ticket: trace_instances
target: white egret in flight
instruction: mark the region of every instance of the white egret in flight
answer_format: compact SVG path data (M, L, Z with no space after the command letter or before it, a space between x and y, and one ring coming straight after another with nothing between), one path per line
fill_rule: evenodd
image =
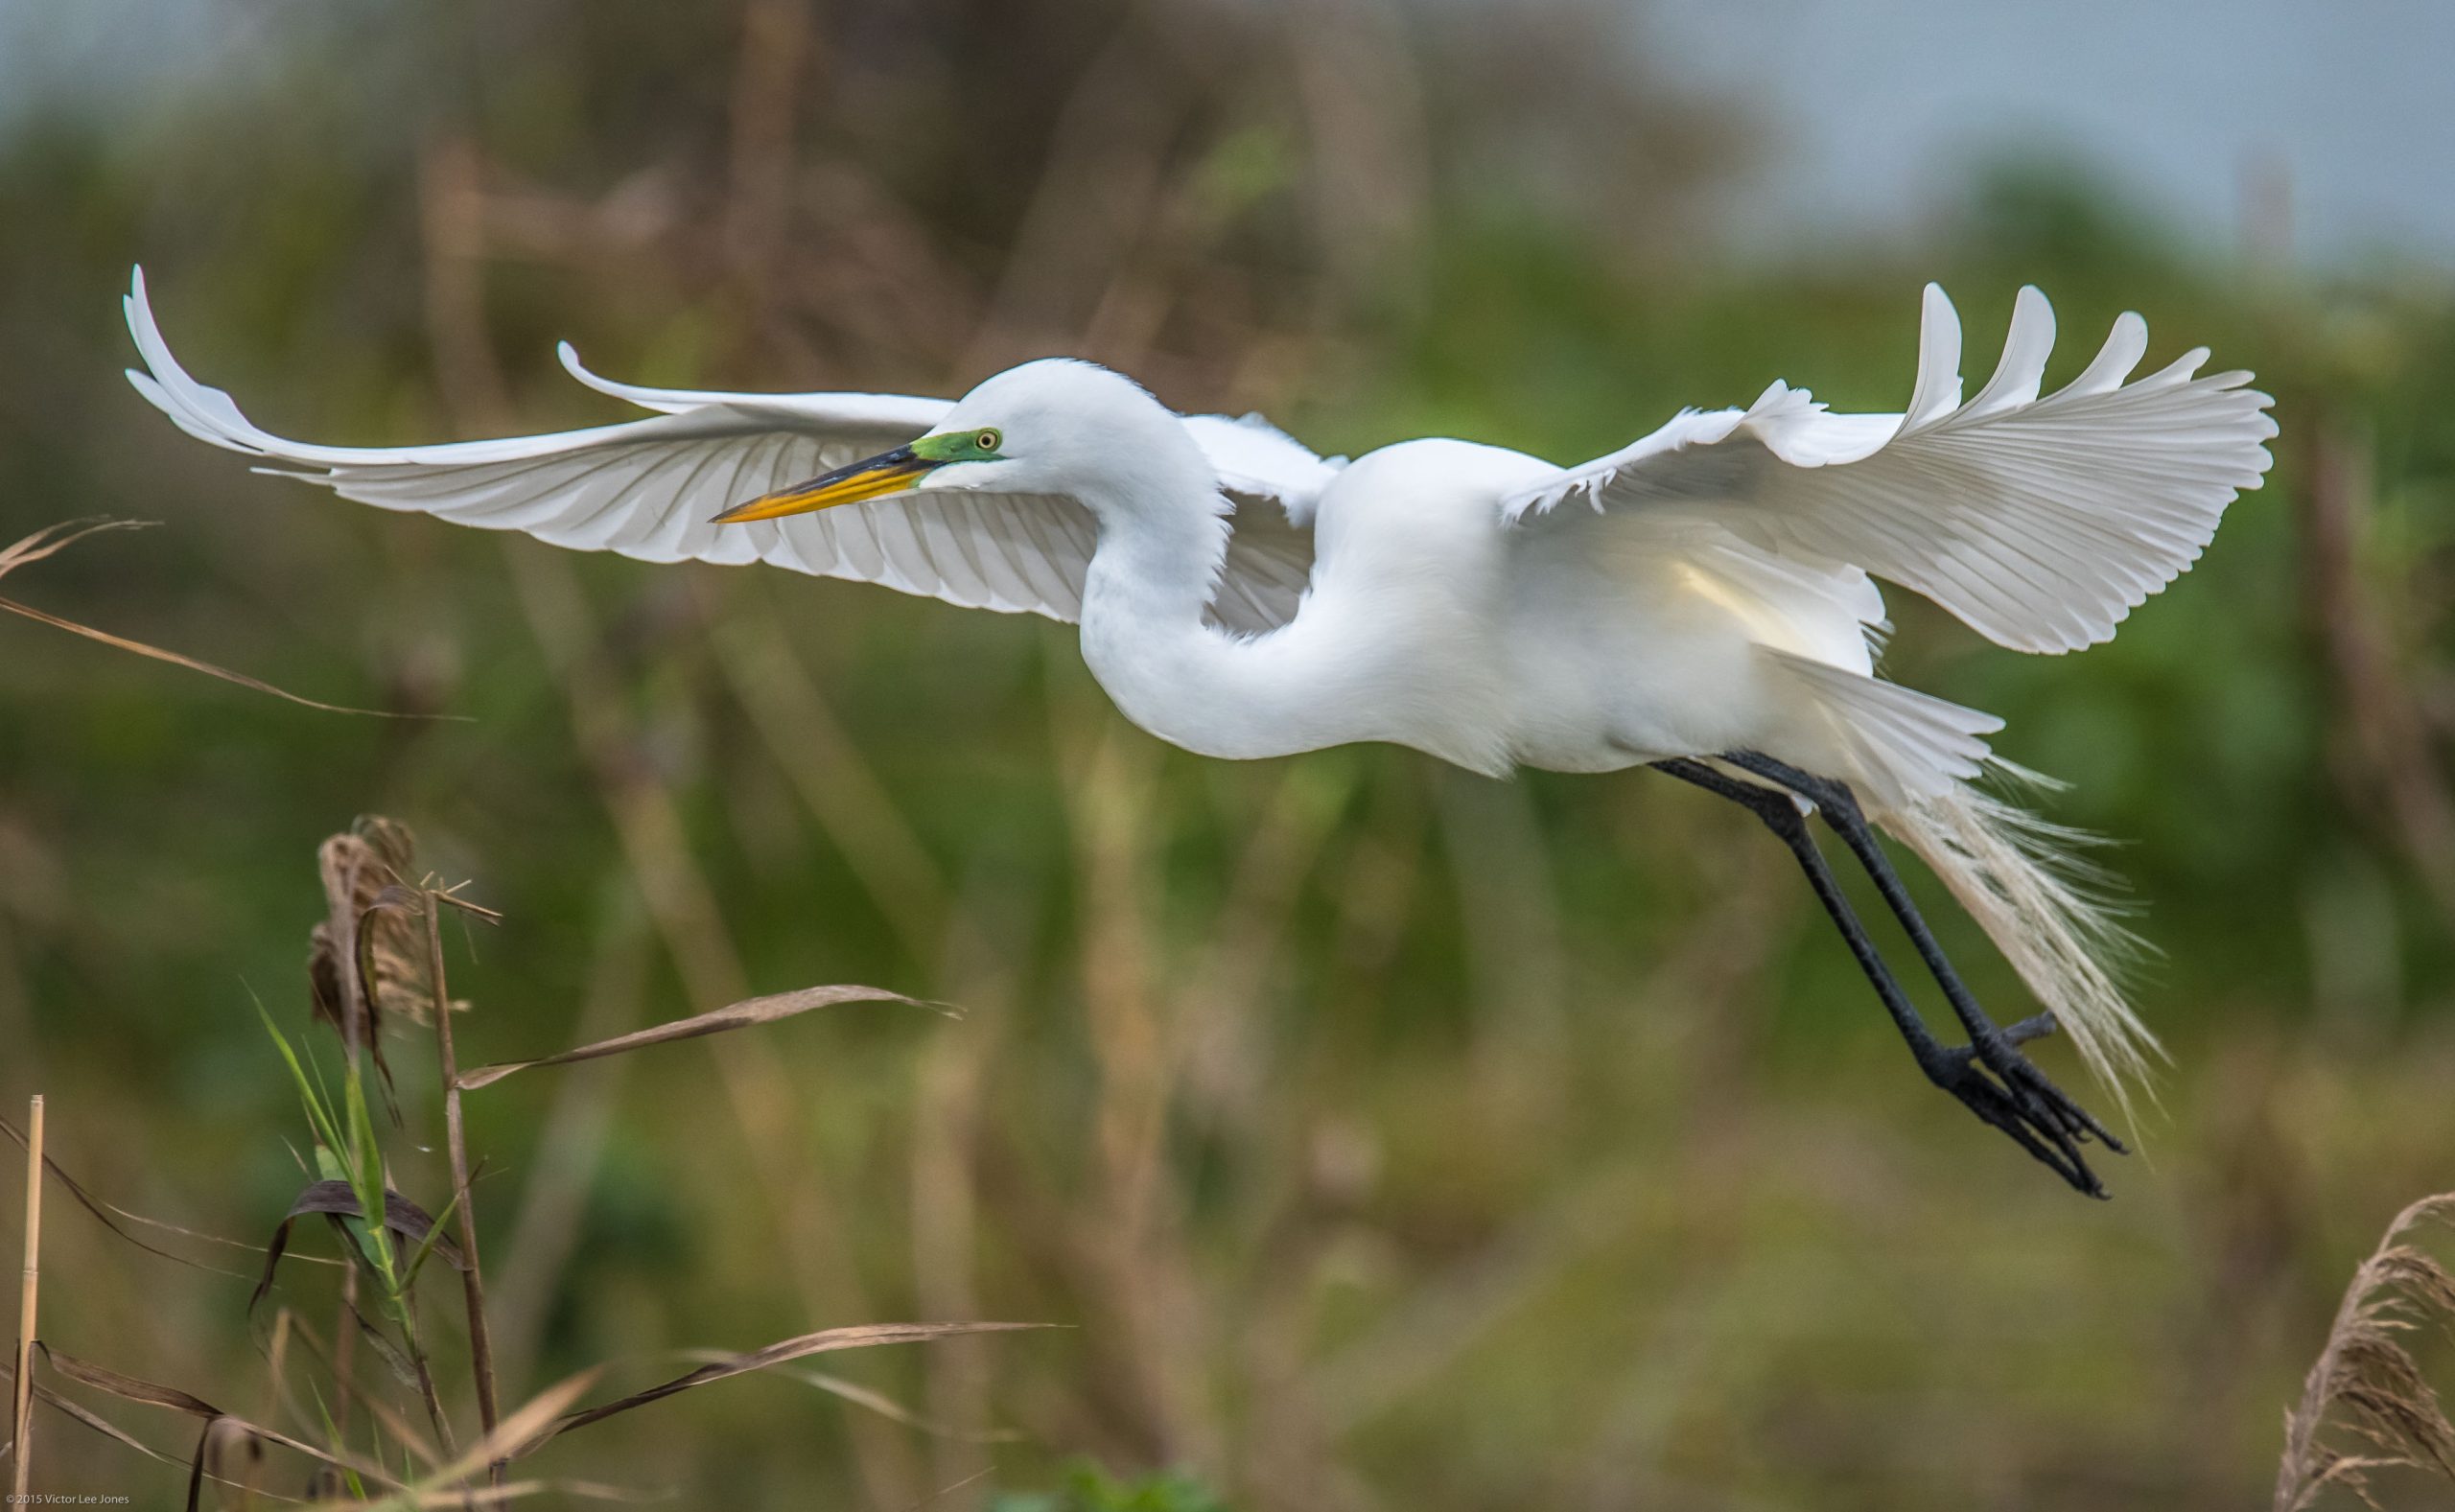
M1573 468L1462 439L1409 440L1344 463L1323 459L1257 417L1180 416L1127 377L1081 361L1042 359L994 376L957 401L875 394L702 392L617 384L562 357L574 379L656 416L558 434L409 448L327 448L276 438L179 368L156 327L139 272L125 308L148 371L129 375L141 393L189 433L367 503L652 561L758 562L1077 624L1087 665L1127 718L1158 738L1215 758L1266 758L1358 741L1393 742L1492 777L1521 766L1586 774L1648 765L1745 805L1790 849L1928 1077L2084 1193L2104 1194L2080 1146L2124 1147L2030 1061L2021 1044L2059 1026L2117 1100L2154 1047L2107 964L2122 938L2057 853L2057 831L1978 787L1999 720L1879 678L1880 577L1927 596L2001 646L2046 654L2091 646L2195 561L2237 491L2259 486L2276 429L2242 371L2197 378L2205 348L2128 384L2148 344L2144 321L2127 313L2079 377L2042 397L2054 320L2042 293L2022 289L1995 375L1964 404L1958 318L1940 289L1927 288L1919 369L1904 413L1837 415L1778 381L1746 408L1687 411L1617 452ZM1886 860L1879 829L1922 857L2015 966L2045 1011L2009 1027L1990 1020L1952 968ZM1968 1037L1949 1046L1929 1032L1852 912L1806 826L1819 815L1876 883Z

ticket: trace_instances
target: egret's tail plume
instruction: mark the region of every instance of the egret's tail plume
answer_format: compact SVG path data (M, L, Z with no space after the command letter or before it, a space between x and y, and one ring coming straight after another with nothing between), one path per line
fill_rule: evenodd
M2116 979L2123 965L2142 948L2108 900L2105 875L2076 852L2093 839L1968 785L1956 783L1941 795L1871 808L1882 827L1909 847L1944 881L1962 907L1977 920L2129 1117L2131 1088L2142 1082L2161 1048L2127 1002ZM2001 775L2035 782L2033 775L2002 763L1992 763Z

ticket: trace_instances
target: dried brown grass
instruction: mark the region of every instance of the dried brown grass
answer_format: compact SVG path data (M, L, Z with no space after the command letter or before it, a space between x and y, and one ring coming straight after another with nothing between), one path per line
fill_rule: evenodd
M2455 1271L2413 1241L2428 1225L2455 1226L2455 1191L2418 1200L2400 1213L2349 1285L2324 1349L2310 1368L2301 1399L2285 1415L2286 1441L2273 1504L2276 1512L2303 1512L2334 1488L2375 1509L2375 1480L2381 1472L2419 1472L2455 1481L2455 1425L2410 1346L2416 1335L2435 1327L2455 1339Z
M264 1269L248 1311L274 1289L297 1219L323 1218L341 1241L338 1330L329 1349L288 1305L272 1323L265 1420L241 1417L203 1395L85 1360L35 1336L30 1305L13 1383L12 1475L22 1487L31 1474L26 1415L39 1403L150 1458L187 1469L186 1506L199 1507L207 1486L231 1487L249 1499L414 1507L488 1505L542 1494L628 1500L635 1492L569 1478L511 1479L507 1467L559 1435L703 1385L823 1353L1037 1326L993 1322L858 1324L821 1329L747 1351L693 1351L703 1362L681 1376L587 1407L580 1402L601 1371L585 1370L499 1414L458 1098L518 1071L598 1058L667 1042L765 1025L838 1003L914 1001L875 988L833 986L760 997L560 1053L458 1073L455 1061L439 918L447 906L494 917L426 878L410 888L415 844L406 826L364 819L318 848L330 916L314 926L309 976L312 1015L341 1042L344 1098L324 1094L322 1076L274 1031L305 1099L320 1177L306 1184L264 1246L246 1245L140 1217L96 1197L42 1151L40 1127L6 1130L28 1148L30 1216L47 1179L57 1180L111 1232L150 1255L197 1264L137 1236L129 1225L261 1252ZM361 1090L361 1058L376 1064L385 1026L409 1022L411 991L427 994L425 1021L436 1031L435 1082L446 1109L452 1191L438 1217L398 1191ZM430 1368L414 1284L430 1255L461 1276L478 1429L460 1448L452 1407ZM38 1374L127 1403L178 1413L200 1425L193 1452L182 1460L36 1378ZM300 1498L264 1491L266 1449L294 1456L304 1470ZM360 1381L345 1343L362 1341L388 1367L389 1386ZM311 1413L288 1377L293 1342L321 1379L308 1378ZM873 1392L835 1393L903 1422L913 1415ZM29 1217L29 1291L39 1221ZM443 1231L456 1213L458 1241Z
M330 712L409 718L420 717L329 704L296 694L260 680L190 656L139 641L57 616L11 598L0 597L0 609L142 657L164 662L308 708ZM144 528L152 523L103 519L61 523L42 528L0 550L0 578L17 569L51 556L81 540L103 531Z
M24 1503L28 1494L31 1460L32 1356L37 1329L41 1243L44 1099L39 1093L30 1100L27 1142L27 1175L24 1202L24 1260L12 1400L11 1434L12 1503Z

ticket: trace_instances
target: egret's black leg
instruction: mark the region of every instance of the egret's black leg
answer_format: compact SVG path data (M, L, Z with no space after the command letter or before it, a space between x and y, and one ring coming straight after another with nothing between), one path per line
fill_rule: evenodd
M2061 1127L2026 1114L2009 1090L1985 1075L1968 1048L1940 1044L1904 993L1852 909L1808 830L1805 818L1789 793L1730 778L1694 759L1673 759L1654 763L1657 769L1737 803L1754 812L1794 854L1816 895L1928 1077L2084 1194L2102 1197L2105 1191ZM2033 1020L2015 1028L2025 1036L2051 1027Z
M2122 1142L2057 1086L2018 1048L2022 1042L2053 1032L2052 1015L2045 1013L2004 1029L1996 1025L1977 1003L1949 961L1891 865L1877 835L1846 784L1813 776L1757 753L1737 751L1722 757L1735 766L1783 785L1811 802L1859 860L1946 996L1972 1041L1969 1050L2001 1079L2031 1116L2039 1115L2075 1141L2095 1137L2116 1153L2128 1152Z
M1937 1040L1896 982L1856 916L1809 832L1803 814L1787 793L1728 778L1696 761L1674 759L1655 763L1657 769L1742 804L1757 815L1795 855L1815 893L1900 1031L1923 1065L1950 1057L1953 1051Z

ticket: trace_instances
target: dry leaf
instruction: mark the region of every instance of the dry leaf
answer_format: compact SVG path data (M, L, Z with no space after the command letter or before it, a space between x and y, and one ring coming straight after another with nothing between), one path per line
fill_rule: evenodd
M174 1466L188 1466L190 1462L180 1460L145 1443L124 1430L36 1381L31 1388L35 1398L95 1431L151 1459ZM0 1384L13 1381L12 1360L0 1354ZM273 1500L292 1501L297 1500L258 1492Z
M148 1252L191 1268L246 1280L244 1275L191 1260L148 1243L123 1227L120 1219L217 1244L261 1252L261 1247L143 1217L95 1197L46 1151L43 1164L51 1176L58 1181L76 1201L119 1237ZM24 1132L4 1116L0 1116L0 1130L22 1148L27 1143Z
M781 1020L822 1007L857 1002L890 1002L952 1013L950 1009L883 989L858 986L823 986L774 995L752 998L685 1019L675 1020L546 1057L477 1067L458 1076L455 1085L463 1090L479 1088L525 1069L582 1061L650 1046Z
M320 1214L336 1220L363 1217L356 1194L345 1180L321 1180L305 1187L277 1226L268 1245L265 1268L247 1307L250 1314L272 1285L279 1263L287 1247L294 1220L302 1216ZM402 1236L411 1252L424 1244L434 1224L433 1217L399 1193L386 1190L385 1227ZM432 1252L457 1269L466 1270L466 1262L457 1244L447 1235L436 1235Z
M132 1402L168 1407L199 1417L211 1418L226 1415L220 1408L183 1390L135 1378L54 1350L47 1344L38 1344L47 1364L62 1377Z
M75 622L5 597L0 597L0 609L145 657L172 663L308 708L325 711L390 718L433 717L331 705L290 692L256 679L214 664ZM99 520L68 523L41 529L0 551L0 577L16 568L51 555L76 541L104 530L146 527L151 522Z
M1045 1328L1055 1325L1033 1323L974 1322L963 1323L851 1325L796 1337L749 1352L721 1358L685 1375L564 1419L513 1453L524 1454L553 1436L703 1384L817 1354L887 1344L921 1341L955 1336Z
M335 1466L350 1469L386 1486L401 1483L379 1464L350 1456L345 1457L221 1409L189 1392L131 1376L78 1359L36 1340L46 1365L61 1377L128 1401L169 1408L204 1421L205 1431L191 1465L190 1506L200 1484L203 1451L217 1423ZM100 1431L164 1462L175 1463L104 1421L56 1397L50 1400Z
M347 1040L351 1037L345 1016L365 1010L358 1036L381 1056L378 1039L387 1017L429 1026L434 997L423 942L423 894L409 885L414 872L415 840L409 828L395 820L370 815L355 820L350 830L328 838L318 849L318 862L328 907L327 919L312 928L309 971L312 1007ZM354 979L344 975L352 953L357 965ZM455 1012L466 1012L467 1002L454 1001Z

